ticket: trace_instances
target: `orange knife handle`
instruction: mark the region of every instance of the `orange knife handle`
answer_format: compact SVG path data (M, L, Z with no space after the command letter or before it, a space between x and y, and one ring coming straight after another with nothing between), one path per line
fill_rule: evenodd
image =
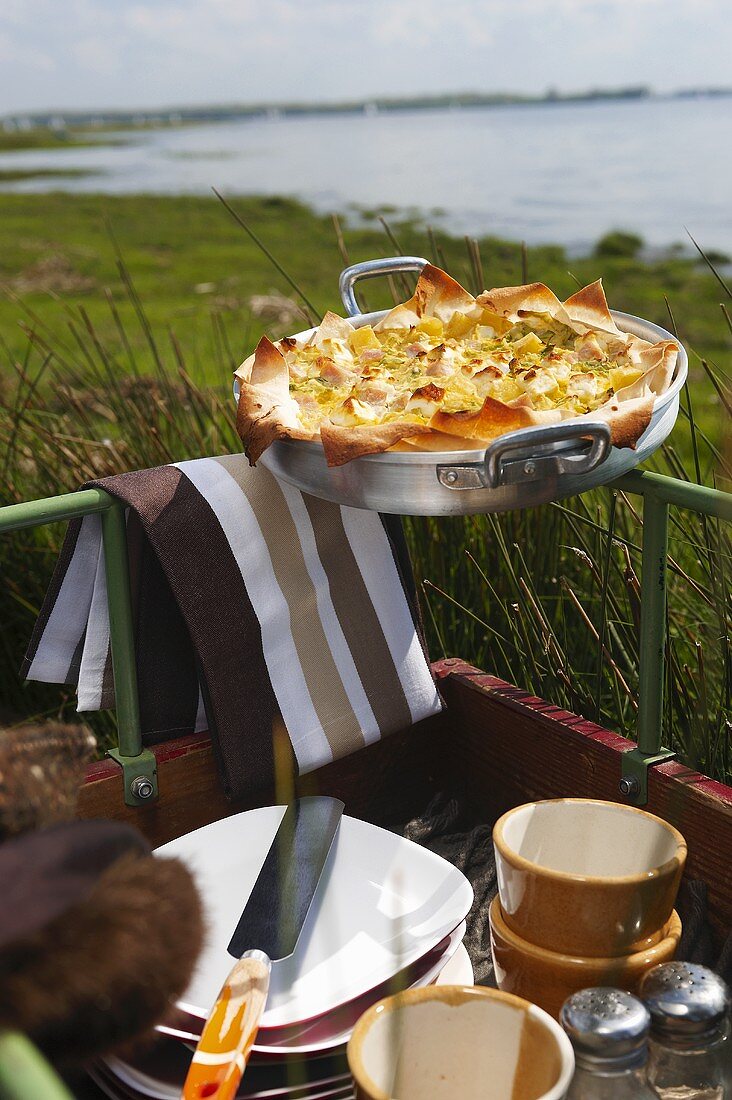
M234 966L221 990L198 1043L183 1087L182 1100L234 1100L255 1039L266 1003L269 985L271 962L263 952L253 951L247 953Z

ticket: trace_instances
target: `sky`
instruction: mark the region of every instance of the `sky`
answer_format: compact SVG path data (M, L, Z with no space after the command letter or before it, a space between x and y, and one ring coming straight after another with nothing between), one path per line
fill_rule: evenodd
M431 92L500 91L540 93L551 87L564 91L645 83L662 92L682 87L732 84L732 24L728 0L0 0L0 114L37 110L147 108L200 104L295 100L336 100Z

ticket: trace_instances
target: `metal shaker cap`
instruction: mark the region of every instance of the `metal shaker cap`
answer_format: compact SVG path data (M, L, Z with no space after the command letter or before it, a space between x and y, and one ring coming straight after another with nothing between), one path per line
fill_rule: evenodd
M560 1021L572 1043L578 1065L592 1067L602 1065L620 1069L635 1067L644 1063L647 1057L647 1041L650 1024L649 1012L638 998L624 991L603 987L592 987L574 994L565 1001L560 1014Z
M682 962L671 962L655 966L645 975L640 988L640 994L651 1015L653 1038L665 1043L683 1045L711 1038L724 1027L730 1007L730 990L722 978L711 970L698 964Z

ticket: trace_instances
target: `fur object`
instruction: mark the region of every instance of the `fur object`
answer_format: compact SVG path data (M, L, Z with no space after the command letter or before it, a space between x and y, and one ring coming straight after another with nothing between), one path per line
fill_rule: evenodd
M0 1027L25 1031L55 1065L73 1070L91 1057L129 1046L148 1034L186 987L204 939L202 905L191 874L180 861L153 858L143 837L129 826L107 822L73 822L84 766L93 754L95 742L87 727L52 722L0 731L0 843L0 862L15 870L16 890L0 891L0 940Z
M96 745L91 731L86 726L48 722L41 725L26 725L8 729L0 729L0 841L37 829L48 827L74 818L78 792L84 767L92 758Z
M69 909L36 934L17 940L0 952L0 1025L25 1031L55 1065L72 1066L144 1036L186 988L203 940L203 922L200 901L189 872L179 861L127 854L112 865L101 876L87 900Z

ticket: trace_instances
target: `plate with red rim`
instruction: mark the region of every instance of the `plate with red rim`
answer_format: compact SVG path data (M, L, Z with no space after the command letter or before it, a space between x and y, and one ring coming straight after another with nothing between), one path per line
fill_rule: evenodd
M473 902L472 888L463 874L441 857L392 832L344 815L324 868L321 880L293 956L273 964L267 1007L260 1026L267 1029L286 1027L309 1021L363 995L423 957L463 921ZM186 1014L206 1019L233 963L226 949L284 813L285 806L271 806L248 811L216 821L158 848L157 857L180 857L191 869L204 903L208 937L191 982L178 1007Z
M304 1088L292 1088L288 1085L281 1088L270 1089L254 1092L244 1092L240 1090L237 1094L237 1100L353 1100L353 1086L350 1074L343 1074L329 1082L316 1082ZM98 1065L87 1071L94 1082L111 1100L180 1100L180 1088L156 1083L145 1083L142 1088L134 1086L121 1079L103 1066Z
M395 992L397 987L391 983L385 983L362 997L313 1022L291 1029L276 1029L275 1036L287 1031L280 1041L267 1045L258 1040L253 1049L253 1064L260 1064L262 1059L256 1055L272 1055L281 1057L288 1055L304 1056L311 1054L344 1049L360 1016L377 1001ZM473 972L467 952L462 943L465 930L464 921L454 933L442 957L427 970L421 979L412 984L411 988L423 987L431 984L442 985L446 984L473 985Z
M240 1100L330 1100L345 1100L352 1095L352 1084L343 1053L332 1053L303 1059L290 1057L252 1061L245 1071L237 1095ZM153 1048L127 1060L111 1057L95 1065L89 1074L113 1100L178 1100L192 1055L184 1044L169 1038L159 1038ZM473 985L472 967L464 945L460 942L454 954L438 974L434 984Z
M426 958L433 958L421 977L412 982L391 979L360 997L314 1020L288 1028L280 1028L264 1035L260 1032L253 1048L255 1054L286 1055L303 1055L345 1047L358 1019L370 1005L407 985L414 987L428 985L435 981L460 946L465 932L464 920L445 942L443 950L435 959L432 952Z
M276 1063L247 1066L236 1096L242 1100L307 1100L315 1100L316 1095L340 1090L351 1084L345 1055L325 1056L304 1061L280 1060ZM182 1044L168 1038L159 1038L153 1046L127 1059L109 1056L94 1067L107 1079L152 1100L179 1100L191 1060L191 1052Z
M305 1056L344 1048L358 1019L373 1003L401 989L421 987L440 980L443 973L451 972L448 964L461 946L465 931L464 921L434 949L412 966L381 985L330 1012L298 1025L273 1029L260 1029L252 1050L252 1061L259 1064L266 1060L286 1056ZM181 1041L193 1051L203 1028L202 1019L177 1012L167 1024L157 1026L158 1032Z

